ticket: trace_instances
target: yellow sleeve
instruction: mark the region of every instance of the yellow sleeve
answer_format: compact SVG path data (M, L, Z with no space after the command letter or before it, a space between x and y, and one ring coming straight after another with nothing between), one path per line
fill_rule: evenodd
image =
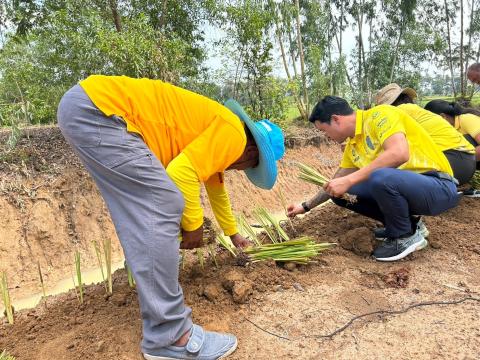
M217 173L212 176L205 182L205 186L213 212L221 228L226 236L230 236L238 233L236 221L233 215L230 202L229 197L224 184L224 173Z
M392 112L383 110L377 118L374 119L374 125L372 128L376 133L377 139L382 146L386 139L387 139L394 134L398 133L402 133L406 135L406 130L401 119L403 115L404 116L410 116L399 112Z
M460 116L460 128L467 134L468 134L474 138L478 135L480 134L480 117L476 116L472 114L465 114Z
M245 148L246 142L246 135L242 124L234 114L226 111L225 113L217 115L214 121L194 140L186 147L183 151L190 161L196 171L199 181L205 182L214 174L225 170L241 156Z
M185 154L181 153L170 162L166 170L167 173L172 180L182 193L185 201L185 205L181 223L182 230L190 231L198 229L203 223L203 210L200 204L200 183L196 172L191 163Z

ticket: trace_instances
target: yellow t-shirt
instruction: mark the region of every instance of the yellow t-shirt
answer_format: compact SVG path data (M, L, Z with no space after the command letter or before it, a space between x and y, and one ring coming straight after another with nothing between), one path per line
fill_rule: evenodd
M455 117L455 127L460 133L472 136L475 139L480 133L480 117L473 114L463 114Z
M379 105L366 111L356 110L356 129L354 138L348 138L341 165L342 168L362 168L368 165L380 155L383 151L382 145L386 139L396 133L401 133L405 134L408 144L410 157L407 162L398 167L400 169L421 173L434 170L443 172L453 175L452 170L445 156L433 142L431 138L427 133L418 123L405 113L390 105Z
M432 138L435 144L439 147L441 151L451 150L455 150L475 154L475 148L447 121L440 116L425 109L415 104L402 104L397 107L406 113L421 125Z
M107 116L116 115L122 117L126 122L128 131L140 134L149 148L163 164L170 176L178 181L185 176L190 178L179 187L185 197L192 193L185 188L199 182L205 182L223 171L240 157L246 145L246 137L243 124L237 116L224 106L203 96L158 80L145 79L135 79L124 76L113 76L93 75L84 80L80 84L94 104ZM195 211L185 210L183 223L190 225L184 230L194 230L203 223L197 219L203 217L198 215L198 206ZM169 164L181 154L184 154L188 164L179 167L180 176L174 176L175 166L169 170ZM224 191L215 193L218 198L212 202L219 203L218 199L229 199ZM194 172L185 171L185 166L193 166ZM195 201L200 202L199 197ZM221 207L225 208L226 203ZM192 221L187 220L191 217Z

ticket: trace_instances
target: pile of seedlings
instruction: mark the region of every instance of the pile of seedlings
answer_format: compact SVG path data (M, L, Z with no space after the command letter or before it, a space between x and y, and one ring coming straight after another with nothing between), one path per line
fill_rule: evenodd
M291 239L287 233L276 219L264 207L257 207L253 213L253 217L258 223L262 231L257 234L253 227L249 224L244 215L237 216L237 221L240 233L248 238L252 241L253 245L243 250L242 252L235 248L230 239L226 236L218 235L217 240L221 246L228 250L234 257L238 257L241 264L245 260L248 262L254 262L271 260L282 263L289 262L300 264L309 264L322 251L331 247L336 244L330 243L325 243L317 244L313 238L305 236Z
M475 190L480 190L480 170L475 172L469 183Z

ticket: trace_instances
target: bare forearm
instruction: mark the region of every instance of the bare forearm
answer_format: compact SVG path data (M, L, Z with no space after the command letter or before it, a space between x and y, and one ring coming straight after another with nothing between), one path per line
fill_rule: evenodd
M306 201L306 204L309 209L312 209L329 200L331 196L327 193L322 189L321 189L317 194L310 199L311 200ZM359 169L356 168L338 168L336 172L332 178L336 178L346 176L355 172Z

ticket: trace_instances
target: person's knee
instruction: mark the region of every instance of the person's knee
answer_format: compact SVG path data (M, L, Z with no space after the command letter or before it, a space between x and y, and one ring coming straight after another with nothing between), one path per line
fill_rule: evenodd
M383 189L388 186L391 185L392 179L394 179L396 175L391 171L393 169L387 168L381 168L375 170L371 173L368 182L369 180L370 187L373 195L375 191L377 191Z

